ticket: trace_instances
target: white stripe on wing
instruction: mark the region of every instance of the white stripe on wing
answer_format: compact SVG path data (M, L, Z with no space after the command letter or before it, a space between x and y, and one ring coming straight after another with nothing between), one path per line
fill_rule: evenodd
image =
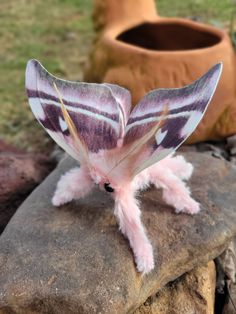
M150 117L142 120L136 121L126 126L126 133L132 128L139 125L143 125L147 123L156 122L160 121L162 119L166 120L180 117L184 117L189 118L192 114L196 114L197 110L192 110L194 111L187 111L174 114L172 114L162 117L161 116L155 117ZM202 116L202 111L201 114Z
M67 111L76 113L80 113L92 118L108 123L119 135L120 127L119 122L115 122L115 121L101 114L94 113L88 110L77 107L69 106L70 105L65 105ZM58 102L51 100L45 99L41 99L40 105L45 102L46 105L51 105L61 108L61 104ZM38 97L32 98L33 97L29 98L30 103L37 105ZM36 117L38 117L40 118L37 114Z

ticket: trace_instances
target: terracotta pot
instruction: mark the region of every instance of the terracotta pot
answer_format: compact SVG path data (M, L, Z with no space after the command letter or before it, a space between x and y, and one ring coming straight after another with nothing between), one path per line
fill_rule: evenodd
M190 83L200 77L213 65L222 61L224 66L223 73L216 92L204 118L195 132L187 142L191 143L206 140L216 140L236 133L236 101L235 96L236 78L235 55L228 35L222 30L203 24L180 18L163 18L157 15L154 0L95 0L94 17L94 25L97 32L97 37L86 69L84 79L89 82L106 82L115 83L125 87L131 91L134 106L142 96L149 91L156 88L181 87Z

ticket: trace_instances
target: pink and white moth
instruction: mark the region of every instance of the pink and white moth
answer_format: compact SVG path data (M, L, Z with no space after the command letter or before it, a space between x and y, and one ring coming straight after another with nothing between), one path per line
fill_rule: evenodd
M138 272L149 273L154 267L153 249L141 221L139 203L136 198L137 191L145 189L152 184L158 188L163 188L163 197L166 203L174 207L177 213L182 212L194 214L199 212L200 206L190 195L190 191L184 181L189 179L194 167L181 156L173 156L174 152L195 129L201 120L214 93L222 71L222 64L216 64L207 73L190 85L182 88L170 89L156 89L145 95L131 112L131 96L129 91L117 85L105 83L101 84L77 82L62 80L52 75L36 60L30 60L27 65L26 74L26 87L30 105L36 118L58 145L79 162L78 166L61 176L52 199L53 205L57 206L85 196L97 185L112 196L115 202L114 213L118 221L122 233L128 240L133 251Z

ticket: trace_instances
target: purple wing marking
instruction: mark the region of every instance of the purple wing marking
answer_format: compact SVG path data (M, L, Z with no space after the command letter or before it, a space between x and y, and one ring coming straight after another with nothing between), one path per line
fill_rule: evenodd
M116 145L121 133L119 105L110 88L104 84L99 84L79 83L62 80L55 77L45 70L39 62L35 60L28 61L26 73L26 88L31 108L37 119L58 144L64 148L69 154L78 159L78 152L76 152L61 110L61 104L53 84L55 82L62 96L63 102L80 135L84 141L87 147L90 152L97 152L101 149L113 149Z
M206 74L192 84L183 88L173 89L160 89L152 91L145 96L134 109L131 114L127 124L124 145L137 140L146 134L155 124L160 118L166 105L169 111L162 127L157 132L154 142L150 144L150 159L144 161L139 168L138 172L165 157L179 147L195 129L201 120L210 101L214 93L222 71L222 64L217 64L210 69Z

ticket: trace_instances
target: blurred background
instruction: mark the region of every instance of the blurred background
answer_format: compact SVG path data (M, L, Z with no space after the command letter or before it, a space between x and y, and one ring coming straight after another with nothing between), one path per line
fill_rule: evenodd
M39 152L50 153L54 144L33 117L28 105L24 88L24 73L27 60L33 58L40 60L45 67L53 74L62 78L73 80L82 80L82 73L93 39L93 28L91 16L92 12L92 0L51 0L47 1L39 0L0 0L0 129L0 139L31 152ZM232 0L158 0L158 11L161 16L169 16L184 17L211 24L217 27L222 28L231 33L231 40L235 41L234 33L235 19L234 20L236 2Z

